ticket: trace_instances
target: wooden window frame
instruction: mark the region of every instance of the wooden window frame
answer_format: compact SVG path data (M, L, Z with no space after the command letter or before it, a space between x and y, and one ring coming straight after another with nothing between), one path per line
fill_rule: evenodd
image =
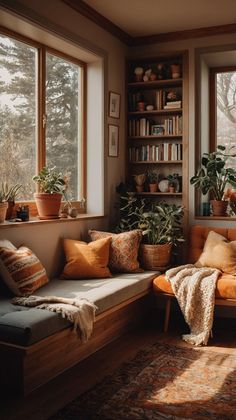
M210 152L216 151L217 139L217 106L216 100L217 102L216 81L216 77L217 73L230 72L236 72L236 66L226 66L222 67L216 67L210 68L209 75L209 148Z
M81 79L80 100L82 117L81 120L81 130L80 134L81 140L81 147L80 152L82 181L81 186L81 195L83 199L83 202L78 200L74 201L71 201L72 206L77 208L78 212L81 214L86 213L87 190L86 171L86 115L87 99L86 95L87 87L87 67L86 63L67 54L47 46L46 44L43 44L10 30L0 26L0 34L24 43L37 49L38 53L38 64L37 68L38 86L38 98L37 133L36 144L36 172L39 172L46 163L46 141L45 130L46 126L45 121L46 112L45 111L46 103L45 99L46 95L45 85L46 53L52 54L68 61L80 67L81 71ZM37 210L35 201L29 201L21 200L16 202L18 205L25 204L29 206L30 216L37 217Z

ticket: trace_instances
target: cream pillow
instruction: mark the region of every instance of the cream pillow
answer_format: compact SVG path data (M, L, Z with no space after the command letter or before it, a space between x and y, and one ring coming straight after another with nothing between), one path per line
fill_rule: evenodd
M223 236L211 230L208 235L201 255L195 265L198 267L209 267L216 268L224 272L229 274L236 275L236 241L229 241Z
M61 278L66 279L75 279L98 278L104 278L111 277L110 271L108 267L110 245L111 241L111 237L107 237L93 242L88 243L71 239L64 239L63 243L66 259L66 264L64 268L62 273Z

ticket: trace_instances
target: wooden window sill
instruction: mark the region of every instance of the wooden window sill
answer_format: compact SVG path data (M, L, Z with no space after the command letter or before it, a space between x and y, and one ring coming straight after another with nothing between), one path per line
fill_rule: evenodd
M85 214L80 214L75 218L70 217L66 218L53 219L45 220L41 220L36 217L30 217L30 220L28 221L17 222L13 221L14 222L5 220L7 221L0 223L0 229L4 228L19 227L21 226L24 227L31 225L36 225L44 223L57 223L72 222L93 219L98 219L106 217L105 215L99 214L91 214L83 213Z

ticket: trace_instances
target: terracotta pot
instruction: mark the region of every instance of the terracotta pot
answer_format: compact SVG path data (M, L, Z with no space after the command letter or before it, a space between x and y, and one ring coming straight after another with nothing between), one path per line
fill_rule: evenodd
M41 219L54 219L59 218L59 214L62 197L62 194L58 193L53 194L47 193L35 193L34 195L39 217Z
M3 223L5 221L6 215L8 204L7 202L0 202L0 223Z
M154 184L149 184L149 188L150 192L157 192L157 187L158 187L157 183L152 183Z
M169 244L151 245L145 244L141 244L140 249L140 257L141 267L147 270L159 270L163 271L167 269L170 264L172 245L172 244L167 243Z
M180 65L178 64L173 64L170 66L171 68L172 77L173 79L180 78Z
M9 220L13 218L14 216L15 218L15 202L13 201L9 201L8 204L6 215L6 220Z
M136 191L139 192L143 192L144 190L144 186L142 185L136 185Z
M219 200L221 201L215 200L211 200L211 201L213 216L219 216L223 217L227 215L227 213L226 213L228 205L228 201Z

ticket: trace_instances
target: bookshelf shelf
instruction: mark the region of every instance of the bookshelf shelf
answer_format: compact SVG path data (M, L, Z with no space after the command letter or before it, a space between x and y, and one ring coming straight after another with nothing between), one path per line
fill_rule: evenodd
M172 197L177 196L182 197L182 193L177 192L175 193L165 192L167 193L157 192L135 192L136 195L149 196L168 196Z
M140 164L182 164L182 160L170 160L166 161L162 160L158 161L154 161L148 160L150 161L130 161L129 163L133 165Z
M156 135L158 136L152 135L147 135L143 136L128 136L128 140L141 140L145 139L150 140L168 140L177 139L181 140L182 139L182 135Z
M175 108L173 109L164 109L160 110L144 111L134 111L128 112L128 116L139 116L154 115L158 115L175 114L182 114L182 108Z
M168 86L181 86L183 81L182 77L177 79L165 79L152 81L144 82L132 82L128 83L128 88L147 89L151 89Z

